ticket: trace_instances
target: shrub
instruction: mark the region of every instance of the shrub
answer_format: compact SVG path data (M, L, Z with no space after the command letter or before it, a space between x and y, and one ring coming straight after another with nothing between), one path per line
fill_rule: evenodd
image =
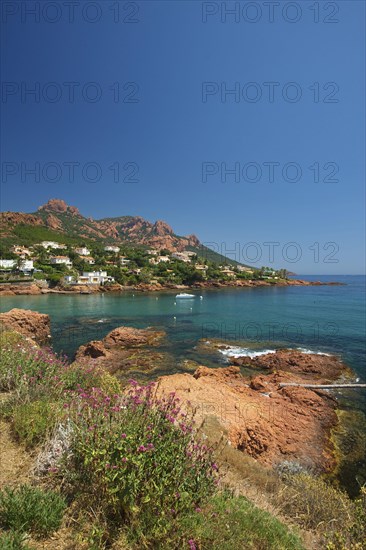
M66 359L57 357L51 350L30 347L24 343L19 343L15 348L11 343L2 347L0 361L0 389L8 391L11 390L16 390L20 395L24 394L28 396L36 391L39 392L43 389L44 394L50 390L59 387L58 380L59 375L68 367Z
M12 428L19 440L25 443L27 447L32 447L44 440L47 434L53 429L61 410L59 405L45 400L19 404L15 405L13 411Z
M64 499L57 493L50 491L44 491L38 488L23 485L16 489L6 488L0 492L0 524L3 529L11 529L21 533L30 532L39 536L45 536L58 529L61 523L63 514L66 507Z
M160 400L153 399L154 383L140 388L135 382L126 397L107 397L99 388L89 392L81 392L78 400L71 405L70 412L74 419L72 449L72 460L66 464L64 475L70 479L74 487L80 489L89 495L89 500L102 510L110 525L115 525L126 520L135 534L143 540L152 538L156 543L168 537L180 515L192 511L203 503L215 489L217 464L212 463L210 450L193 439L193 424L180 409L178 400L173 394Z
M275 497L275 502L280 508L285 515L296 519L297 523L306 529L315 529L321 532L342 528L350 523L353 509L352 503L347 495L329 485L323 479L304 473L291 475L284 478L286 486Z
M365 542L366 540L366 486L361 487L361 496L353 502L354 509L353 512L352 520L348 526L345 525L342 530L325 536L328 541L327 547L326 545L327 550L364 550L366 546Z
M180 526L181 531L177 537L186 544L176 547L194 550L229 550L243 548L247 549L276 550L300 550L304 548L298 536L292 533L278 520L269 513L259 509L244 497L234 497L226 493L222 493L213 497L208 505L201 511L184 518ZM163 546L160 548L169 548L169 546Z

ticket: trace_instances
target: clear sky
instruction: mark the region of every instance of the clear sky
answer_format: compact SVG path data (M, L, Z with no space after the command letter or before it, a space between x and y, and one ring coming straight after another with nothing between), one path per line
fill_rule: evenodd
M138 214L152 221L165 219L178 234L196 233L202 242L246 264L282 266L298 273L361 273L365 272L364 247L365 215L365 115L364 100L365 4L362 0L277 2L121 1L27 2L2 1L1 210L33 212L50 198L62 198L88 216L96 218Z

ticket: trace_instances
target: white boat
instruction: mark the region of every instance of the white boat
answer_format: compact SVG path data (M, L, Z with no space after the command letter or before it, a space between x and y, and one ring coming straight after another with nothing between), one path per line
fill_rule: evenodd
M191 299L197 297L194 295L185 293L181 293L176 295L176 299Z

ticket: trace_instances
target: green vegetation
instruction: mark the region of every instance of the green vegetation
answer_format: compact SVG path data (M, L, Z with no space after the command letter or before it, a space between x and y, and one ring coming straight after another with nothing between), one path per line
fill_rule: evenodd
M8 531L6 532L0 533L0 546L1 550L32 550L29 545L24 542L27 536L22 533L19 533L15 531Z
M103 549L112 546L134 550L145 548L201 550L241 548L300 549L304 547L299 536L271 514L259 508L246 498L234 496L224 488L219 467L221 452L201 437L201 431L187 414L174 394L158 399L154 383L142 387L132 380L124 390L115 377L87 364L68 364L65 358L55 356L51 350L41 350L17 333L2 331L0 335L0 390L8 392L8 398L1 401L0 418L8 422L16 439L39 453L37 463L42 487L22 486L18 488L5 487L0 493L0 547L10 549L27 548L21 534L25 533L45 537L59 526L64 512L71 518L75 537L82 540L85 548ZM319 477L315 477L296 468L281 470L281 477L243 456L239 465L243 480L249 481L282 516L317 537L318 547L330 550L362 550L366 532L366 491L355 501ZM61 496L55 489L61 486Z
M246 544L248 548L303 549L299 538L270 514L263 512L245 499L222 492L219 471L214 459L214 449L205 444L191 418L181 408L179 401L174 394L158 399L154 383L142 387L132 380L122 394L118 379L87 365L69 365L64 358L58 358L49 350L40 350L13 332L1 332L0 389L12 392L0 410L0 418L9 421L21 440L33 445L43 443L37 462L47 488L23 486L17 489L5 488L0 497L0 529L4 548L25 548L19 533L25 532L44 537L59 527L64 511L71 519L76 538L84 541L86 548L102 549L117 543L132 550L143 548L179 549L239 548ZM62 495L54 492L53 488L62 487ZM12 530L12 534L4 534L4 530ZM54 453L55 447L63 452ZM65 501L70 504L65 511Z
M247 499L243 497L234 498L230 493L220 493L213 498L204 510L185 518L183 528L189 528L191 533L191 548L217 550L247 549L276 550L300 550L304 548L298 536L290 533L286 527L270 514L256 507Z
M18 533L32 533L40 537L44 537L51 533L59 528L66 505L64 498L52 491L47 491L26 485L23 485L15 489L7 487L0 491L0 525L2 529L9 530Z

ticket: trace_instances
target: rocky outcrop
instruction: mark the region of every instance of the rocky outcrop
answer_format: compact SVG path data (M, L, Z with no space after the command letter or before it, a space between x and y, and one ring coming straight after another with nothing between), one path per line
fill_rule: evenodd
M65 213L67 212L74 215L80 215L79 209L73 206L68 206L64 200L58 199L50 199L47 203L39 207L38 211L52 212L57 213Z
M166 223L163 221L160 220L156 221L152 228L152 232L158 236L162 236L171 235L173 234L173 231L171 227Z
M8 312L0 314L0 326L6 330L13 330L33 339L36 342L41 345L46 343L50 337L50 319L48 315L28 310L14 308Z
M156 348L166 336L164 331L160 331L149 328L147 329L139 329L123 326L112 330L106 337L99 341L92 341L85 345L80 346L75 355L75 361L78 363L91 361L112 373L126 374L133 371L148 372L161 368L165 364L172 364L172 358L169 354L156 350Z
M285 461L296 461L309 468L324 472L331 471L336 463L330 438L331 429L337 424L336 401L327 394L299 387L280 388L279 383L283 381L301 382L301 376L283 372L260 376L252 379L241 376L239 367L230 367L222 369L212 369L200 366L194 374L176 374L159 378L158 395L174 392L181 400L184 408L193 409L197 424L214 415L221 429L217 433L218 440L225 432L231 445L268 466L272 466Z
M41 288L37 285L32 283L24 284L25 283L19 284L10 284L4 283L0 285L0 296L28 295L38 295L42 293Z
M230 362L234 365L254 368L264 370L276 371L280 370L286 372L301 375L302 379L307 379L316 380L317 383L326 383L336 380L350 372L340 358L331 355L312 353L304 353L298 350L286 349L282 349L275 352L251 358L246 356L234 358L230 358Z

